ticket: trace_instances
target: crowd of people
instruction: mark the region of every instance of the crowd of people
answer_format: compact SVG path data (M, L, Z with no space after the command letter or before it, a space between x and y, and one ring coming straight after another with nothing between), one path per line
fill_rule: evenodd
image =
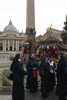
M25 71L23 67L23 63L21 61L21 55L19 54L17 54L14 58L12 63L10 67L11 72L12 70L13 76L13 83L12 96L12 100L24 100L24 75L27 75L26 89L29 89L32 93L37 91L38 87L37 76L38 78L38 71L39 69L39 74L41 77L41 88L40 90L42 94L42 98L46 98L48 93L49 92L54 90L54 86L56 85L56 94L59 98L59 100L66 100L66 93L67 95L66 91L67 93L66 88L66 82L67 84L64 72L66 67L66 63L65 59L63 55L59 55L58 57L59 61L57 66L55 66L55 64L50 56L48 59L45 57L45 53L43 53L43 57L39 67L38 63L35 59L35 55L33 54L30 55L29 59L26 64L26 67L27 71ZM55 80L55 72L58 74L56 74L57 76L57 85L54 83L56 83Z

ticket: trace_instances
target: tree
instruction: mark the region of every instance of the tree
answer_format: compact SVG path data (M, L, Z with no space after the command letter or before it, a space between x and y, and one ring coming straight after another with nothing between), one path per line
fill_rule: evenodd
M63 32L62 30L61 36L63 40L63 44L67 44L67 14L66 17L66 22L64 22L65 27L64 25L63 30Z

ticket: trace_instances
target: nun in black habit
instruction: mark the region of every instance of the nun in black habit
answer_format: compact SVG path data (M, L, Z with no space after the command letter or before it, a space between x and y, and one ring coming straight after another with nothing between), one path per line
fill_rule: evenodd
M46 58L44 54L40 64L40 70L39 68L40 72L43 67L43 63L44 64ZM42 88L42 81L41 82L41 90ZM42 79L42 77L40 78Z
M42 69L43 65L44 61L45 63L45 58L46 58L44 54L40 64L40 71Z
M41 88L42 96L43 98L47 97L47 93L49 92L49 67L46 61L47 61L45 57L42 67L42 70L45 71L46 76L41 76Z
M28 74L27 79L26 88L30 90L30 92L36 91L38 89L37 76L38 76L37 71L39 68L38 69L38 64L36 60L33 59L35 58L34 54L31 54L27 63L26 66Z
M20 54L17 54L13 60L12 65L11 63L10 69L13 73L13 85L12 96L12 100L24 100L24 83L23 85L24 79L24 75L27 75L27 73L23 68L23 64L20 62L21 56Z
M65 96L66 98L66 82L64 72L66 66L65 65L65 57L64 59L63 55L61 55L59 56L58 57L59 60L57 68L55 71L57 72L57 84L56 91L56 95L59 96L59 100L66 100Z

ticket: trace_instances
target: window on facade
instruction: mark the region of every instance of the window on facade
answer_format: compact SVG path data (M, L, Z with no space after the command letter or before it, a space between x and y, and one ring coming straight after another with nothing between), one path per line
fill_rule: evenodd
M6 51L8 51L8 48L6 48Z
M2 40L0 40L0 45L2 42Z
M21 44L21 41L19 41L19 44Z
M10 46L10 51L12 51L12 46Z
M3 46L0 46L0 51L4 50L3 49Z
M21 47L19 47L19 51L21 51Z
M12 44L12 40L10 40L10 44Z

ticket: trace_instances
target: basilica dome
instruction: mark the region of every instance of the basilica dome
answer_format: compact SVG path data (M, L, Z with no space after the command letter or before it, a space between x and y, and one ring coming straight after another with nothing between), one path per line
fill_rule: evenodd
M4 31L10 31L17 32L17 28L16 30L15 26L13 26L11 21L11 19L9 23L4 29Z

